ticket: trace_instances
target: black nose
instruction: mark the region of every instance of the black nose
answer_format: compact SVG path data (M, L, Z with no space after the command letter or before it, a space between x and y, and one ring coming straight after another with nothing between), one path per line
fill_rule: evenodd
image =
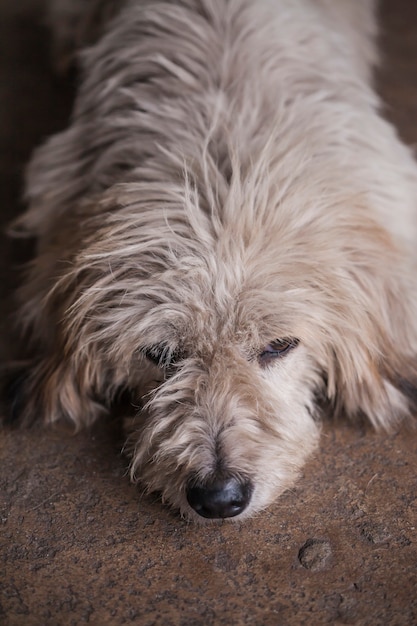
M222 479L215 479L208 483L200 484L194 482L189 485L186 495L189 504L200 516L213 519L218 518L225 518L237 516L247 507L250 501L253 488L251 482L246 480L242 481L233 477Z

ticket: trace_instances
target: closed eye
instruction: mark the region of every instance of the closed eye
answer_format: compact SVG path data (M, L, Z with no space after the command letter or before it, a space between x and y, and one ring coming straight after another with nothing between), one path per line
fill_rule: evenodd
M275 360L281 358L285 356L293 349L299 344L299 340L295 338L285 338L274 340L267 344L259 354L258 359L259 364L263 367L269 365Z
M173 365L180 360L181 356L179 351L171 349L169 346L164 345L155 345L148 348L141 350L148 360L149 360L155 365L162 368L166 368Z

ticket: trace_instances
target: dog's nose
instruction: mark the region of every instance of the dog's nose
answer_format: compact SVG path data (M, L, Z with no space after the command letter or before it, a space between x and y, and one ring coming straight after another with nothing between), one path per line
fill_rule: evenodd
M208 483L201 484L191 483L186 492L187 500L190 505L200 516L213 519L218 518L227 518L239 515L248 505L250 501L253 488L249 480L241 481L234 477L230 477L225 479L216 479Z

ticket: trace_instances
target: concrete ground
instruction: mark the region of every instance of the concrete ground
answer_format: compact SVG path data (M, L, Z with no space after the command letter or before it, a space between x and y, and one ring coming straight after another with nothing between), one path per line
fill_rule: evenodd
M297 486L262 514L245 524L188 525L154 499L144 498L128 481L117 422L113 420L99 429L72 437L62 431L1 431L0 435L0 624L7 626L77 625L87 623L97 626L127 624L177 626L241 625L268 626L337 624L410 626L417 623L417 434L405 430L389 436L344 425L326 426L320 452L307 466ZM3 223L20 210L21 174L31 150L43 137L66 124L73 87L53 77L48 66L47 35L32 13L34 0L0 0L0 206ZM386 114L396 123L403 137L410 143L417 141L417 5L415 0L386 0L383 6L383 37L384 67L380 79L381 90L388 104ZM5 238L0 239L3 336L8 336L9 323L4 316L10 302L9 291L17 279L13 261L26 251L13 251Z

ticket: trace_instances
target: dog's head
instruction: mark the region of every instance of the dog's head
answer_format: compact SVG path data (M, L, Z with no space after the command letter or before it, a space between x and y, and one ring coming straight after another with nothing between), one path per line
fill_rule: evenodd
M50 305L62 311L60 357L49 369L44 397L50 419L65 414L78 424L95 414L100 403L109 404L121 388L128 389L139 412L128 424L132 476L149 490L161 492L163 499L194 518L241 518L263 508L292 483L318 440L316 396L321 395L351 414L364 413L376 424L386 426L410 409L405 393L414 387L410 356L411 303L401 291L405 281L398 255L387 234L376 226L361 207L345 212L346 198L331 197L333 216L321 206L312 205L304 189L283 190L248 179L245 184L238 176L221 202L222 213L215 210L215 198L206 199L191 185L132 184L114 188L84 222L85 236L81 247L49 295Z
M223 285L219 294L207 268L187 278L188 269L184 267L173 282L169 303L152 309L152 318L156 313L155 328L145 335L153 340L141 349L137 355L137 380L143 382L145 369L147 386L141 392L143 407L137 418L130 421L132 464L132 475L153 491L161 492L165 500L177 506L185 514L195 511L204 518L223 518L246 514L263 507L293 482L301 466L318 441L313 393L319 384L319 374L306 349L288 330L298 330L295 325L287 326L265 313L268 298L263 301L261 289L228 293ZM226 265L217 271L220 275L228 269ZM133 377L131 388L138 388Z

